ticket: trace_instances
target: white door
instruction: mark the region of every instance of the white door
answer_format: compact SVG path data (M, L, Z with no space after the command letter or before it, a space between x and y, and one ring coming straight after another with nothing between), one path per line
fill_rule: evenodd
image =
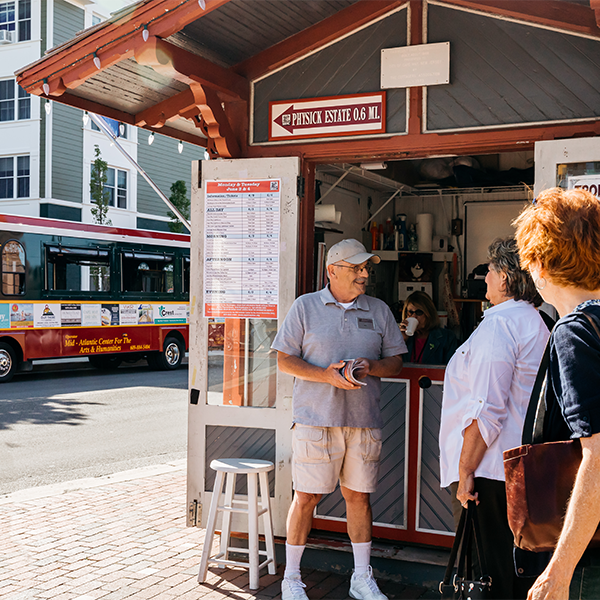
M276 352L269 350L272 340L296 296L299 201L297 191L300 163L298 158L271 158L204 161L194 164L192 182L200 182L192 191L192 261L190 293L190 331L188 437L188 525L205 526L215 474L208 466L213 458L263 458L274 461L275 469L270 475L275 536L285 536L285 517L292 498L291 467L292 378L277 372ZM245 483L241 481L236 493L245 495ZM246 523L237 523L239 530L246 531Z
M535 142L535 180L534 193L536 197L543 190L557 186L566 189L583 187L600 197L600 137Z

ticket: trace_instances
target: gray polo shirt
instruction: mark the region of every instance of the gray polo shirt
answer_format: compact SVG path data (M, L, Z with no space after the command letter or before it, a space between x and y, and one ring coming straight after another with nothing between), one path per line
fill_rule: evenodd
M328 287L318 292L306 294L296 299L271 347L286 354L298 357L313 365L324 367L341 360L361 357L376 360L402 354L407 351L402 335L388 306L381 300L361 294L347 310L337 302ZM366 385L357 390L342 390L328 384L295 379L293 398L293 422L312 426L378 428L382 426L379 403L380 395L380 379L372 376L366 376Z

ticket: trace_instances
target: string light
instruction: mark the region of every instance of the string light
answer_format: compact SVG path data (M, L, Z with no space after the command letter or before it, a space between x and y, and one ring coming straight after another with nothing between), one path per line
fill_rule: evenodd
M48 99L44 107L47 115L50 115L51 109L51 101Z
M204 10L206 9L206 5L205 0L198 0L198 3L200 7Z
M125 135L126 128L124 123L119 123L119 136L122 137Z
M151 132L148 138L148 144L151 145L154 141L154 136L155 136L154 132Z
M178 144L178 152L181 154L183 150L183 141L180 140Z
M50 90L49 86L48 81L47 79L44 79L44 82L42 88L43 88L43 92L45 95L49 95L49 90Z
M146 42L148 41L149 37L149 32L147 28L147 26L145 23L142 33L143 41Z
M84 126L87 126L89 122L90 117L87 111L85 111L82 117L83 122Z
M101 68L101 63L100 59L94 51L93 58L93 62L97 69L100 70Z

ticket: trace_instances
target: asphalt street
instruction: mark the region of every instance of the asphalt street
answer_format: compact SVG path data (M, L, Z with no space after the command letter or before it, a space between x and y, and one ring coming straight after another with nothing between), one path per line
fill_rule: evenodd
M12 382L0 385L0 495L31 487L46 485L88 477L95 477L186 458L187 381L188 375L187 365L174 372L152 371L144 362L131 366L124 366L113 372L101 372L80 364L79 368L36 371L16 376Z

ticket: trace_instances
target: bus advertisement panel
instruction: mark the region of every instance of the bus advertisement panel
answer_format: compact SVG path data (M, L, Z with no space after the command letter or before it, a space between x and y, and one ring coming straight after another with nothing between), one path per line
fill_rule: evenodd
M190 246L188 235L136 230L0 214L0 383L10 380L17 370L29 370L34 359L88 356L91 364L99 368L115 368L124 360L146 359L153 369L178 369L188 347Z

